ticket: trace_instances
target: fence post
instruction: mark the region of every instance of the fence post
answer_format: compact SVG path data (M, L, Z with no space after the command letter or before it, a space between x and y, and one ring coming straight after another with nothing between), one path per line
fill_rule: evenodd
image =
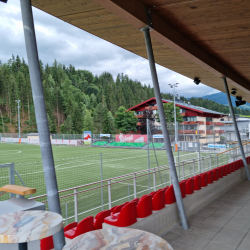
M130 203L130 184L128 184L128 199Z
M189 164L190 170L190 179L191 177L192 172L191 169L191 163Z
M202 157L202 170L204 173L204 157Z
M68 212L67 203L65 203L65 213L66 221L66 225L68 225Z
M102 188L103 184L102 182L103 180L102 164L102 153L100 153L100 160L101 174L101 198L102 210L103 212L103 186Z
M77 194L77 190L75 187L74 192L74 202L75 216L75 222L78 222L78 199Z
M15 170L14 163L11 163L9 169L9 179L10 185L15 185ZM10 198L15 197L15 194L11 193L9 194L10 196Z
M112 200L111 193L111 180L108 180L108 193L109 205L109 209L113 208L112 207L112 203L111 198Z
M166 187L167 185L167 177L165 173L165 177Z
M137 194L136 185L136 175L134 172L133 177L134 191L134 198L137 198Z
M153 171L153 179L154 187L154 191L156 191L156 173L154 168Z
M185 176L184 169L184 161L182 164L182 171L183 181L184 179L184 174Z
M195 176L195 159L193 159L193 176Z
M209 155L210 161L210 167L212 170L212 158L211 154Z
M181 176L180 167L180 163L178 163L179 173L178 180L180 180Z
M218 168L218 155L216 153L216 165Z

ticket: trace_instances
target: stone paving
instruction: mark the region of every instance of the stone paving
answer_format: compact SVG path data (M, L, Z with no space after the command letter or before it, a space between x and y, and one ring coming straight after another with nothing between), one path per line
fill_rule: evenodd
M165 235L162 237L170 243L175 250L246 250L250 250L250 181L242 181L242 182L200 210L189 218L188 221L190 229L188 230L184 230L179 226L175 227Z

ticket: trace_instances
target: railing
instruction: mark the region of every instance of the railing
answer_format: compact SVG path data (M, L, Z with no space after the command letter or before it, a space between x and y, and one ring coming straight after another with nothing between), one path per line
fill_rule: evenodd
M125 202L149 193L158 189L172 184L168 165L154 168L136 172L108 179L70 188L64 190L60 190L59 193L64 222L69 222L78 221L89 215L94 215L103 210L109 209L114 206L119 205ZM229 154L219 155L211 155L203 156L197 159L188 160L176 163L176 167L179 181L196 175L198 174L233 161ZM47 203L46 194L31 198Z
M202 134L206 132L203 130L179 130L178 133L181 134Z

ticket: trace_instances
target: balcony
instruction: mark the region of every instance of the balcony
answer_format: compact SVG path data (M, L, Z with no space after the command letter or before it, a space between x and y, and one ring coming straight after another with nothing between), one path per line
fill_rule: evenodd
M225 133L225 131L223 130L215 130L215 133Z
M197 124L204 125L204 122L200 121L185 121L180 124L182 125L188 125Z
M215 123L211 122L206 122L206 125L210 125L221 126L225 126L225 124L221 122L213 122Z
M179 130L178 133L181 134L196 134L197 131L197 134L203 134L206 132L203 130L199 130L199 133L198 130Z
M214 130L214 133L225 133L225 131L223 130ZM206 130L206 133L209 134L213 134L213 130Z
M214 122L214 125L217 126L225 126L225 123L219 122Z

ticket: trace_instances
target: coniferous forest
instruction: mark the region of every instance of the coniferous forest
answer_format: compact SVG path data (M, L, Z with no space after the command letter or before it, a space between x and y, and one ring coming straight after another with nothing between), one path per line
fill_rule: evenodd
M119 74L115 80L109 72L103 72L100 76L94 76L90 71L77 69L71 65L67 67L55 61L52 66L44 65L40 60L40 66L46 104L50 133L58 133L81 134L85 130L90 130L96 133L116 133L117 131L114 116L120 106L124 106L127 109L140 103L154 96L154 90L149 86L143 85L138 81L129 79L128 75ZM21 121L21 133L37 132L34 107L30 82L28 64L17 56L13 56L7 63L0 63L0 132L18 132L18 127L17 106L16 99L21 101L20 115ZM181 99L192 104L224 113L229 113L228 107L209 100L204 100L201 98L192 98L188 100L181 96ZM236 113L240 114L249 115L250 111L235 108ZM162 98L169 99L173 99L172 95L163 93Z

